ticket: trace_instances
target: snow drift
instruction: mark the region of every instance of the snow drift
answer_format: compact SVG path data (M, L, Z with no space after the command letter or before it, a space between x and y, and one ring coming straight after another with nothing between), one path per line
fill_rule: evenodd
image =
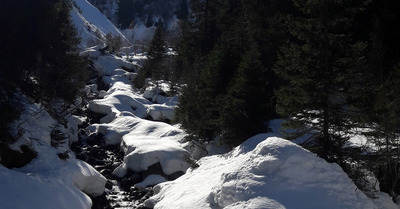
M293 143L283 139L266 134L262 134L251 138L227 154L206 157L199 160L200 168L188 170L186 174L174 181L160 184L154 187L156 195L145 202L147 207L162 208L250 208L256 209L269 208L290 208L303 209L318 208L331 209L338 208L359 209L375 208L373 202L364 194L360 191L337 164L329 164L308 151Z

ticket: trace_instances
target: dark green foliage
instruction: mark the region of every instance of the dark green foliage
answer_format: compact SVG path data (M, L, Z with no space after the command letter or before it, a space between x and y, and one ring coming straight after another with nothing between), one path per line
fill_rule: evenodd
M118 5L117 15L118 19L119 27L122 29L128 28L134 20L134 14L133 12L135 8L134 1L132 0L119 0Z
M189 12L189 8L187 0L180 0L179 8L178 9L176 13L177 18L180 19L185 20L188 16Z
M51 131L51 146L56 148L60 146L66 142L67 138L63 132L56 127Z
M287 16L285 23L292 37L287 45L283 47L274 71L287 83L276 92L278 101L277 112L289 120L286 127L301 131L294 133L299 134L307 133L312 134L309 140L308 147L316 152L323 158L329 161L341 162L343 155L341 150L347 139L345 134L351 125L352 114L355 110L351 101L357 96L360 89L358 80L363 64L362 58L365 45L352 39L351 27L353 22L354 12L360 9L362 5L353 5L341 1L329 0L317 1L309 0L295 1L299 12Z
M140 70L137 77L135 79L134 84L136 88L141 88L144 86L146 78L151 78L156 81L158 80L165 79L167 74L166 55L167 50L166 45L163 38L163 29L161 25L159 25L156 30L152 40L150 44L146 62L145 63L143 69Z
M141 21L145 23L146 27L156 26L160 20L170 21L173 16L176 15L178 19L186 19L188 15L188 6L186 0L180 0L179 2L162 0L120 0L119 2L117 14L119 27L123 29L127 28L131 28L135 23Z
M13 98L6 95L4 95L0 94L1 95L0 100L0 143L9 144L13 142L14 142L14 140L12 136L8 133L9 127L11 122L19 117L20 111L21 111L19 105L15 102Z
M182 23L181 40L179 44L176 71L180 76L177 80L186 83L176 114L177 119L192 137L209 140L221 135L223 142L232 145L237 145L253 134L267 131L266 122L278 113L288 121L285 126L287 137L294 139L305 134L310 137L302 144L328 161L338 163L356 183L373 197L374 187L365 179L371 170L379 180L382 190L390 194L395 200L400 191L398 174L400 153L400 118L400 38L400 13L400 2L393 0L358 0L352 1L326 0L216 1L204 1L192 0L190 6L192 13L188 21ZM364 131L370 142L378 147L373 151L353 146L347 142L357 127L369 127L368 131Z
M86 62L76 53L79 42L76 31L70 20L69 12L71 7L70 2L66 0L61 0L57 1L38 1L34 2L30 1L17 2L11 1L3 1L4 5L0 7L2 19L7 19L11 16L19 16L11 21L2 21L1 26L2 30L11 29L8 31L3 31L6 35L0 37L1 42L7 44L0 49L0 55L5 59L1 59L0 64L3 66L0 71L1 77L6 88L17 86L29 95L40 101L49 101L56 97L71 101L74 99L80 88L84 85L85 79L85 73Z
M24 166L30 162L31 160L37 156L37 153L26 145L22 145L20 148L20 151L16 151L9 148L7 145L0 143L0 164L8 168L19 168Z
M253 46L244 56L233 79L226 96L225 97L221 115L221 119L223 130L222 135L225 142L229 144L237 145L254 134L267 131L266 123L268 118L271 118L274 111L274 108L272 100L272 90L267 88L265 81L269 78L264 78L267 74L265 69L260 60L261 58L256 46Z
M5 0L0 2L0 18L10 21L0 21L0 30L5 34L0 37L0 42L4 44L0 51L0 65L0 88L1 92L0 107L0 141L1 163L10 168L23 166L36 156L36 153L26 146L20 146L21 151L13 151L7 146L14 140L8 132L10 123L17 118L22 109L11 95L16 94L23 94L50 109L53 99L62 99L67 104L73 102L86 82L86 71L87 61L78 55L78 45L80 41L77 32L70 19L71 2L67 0L46 0L30 1L26 0L16 1ZM19 130L22 134L24 130Z
M114 36L110 33L107 33L105 37L106 45L107 46L110 53L116 54L121 49L122 45L122 38L119 36Z
M275 103L273 91L277 84L272 67L276 59L276 51L280 43L284 40L279 28L279 11L283 11L278 5L278 1L273 3L262 1L253 2L225 1L191 1L191 6L195 22L184 23L181 42L178 49L177 67L179 72L183 75L184 82L188 84L181 97L177 113L177 118L185 129L194 136L207 140L211 140L217 136L222 136L223 142L232 145L237 145L254 134L267 131L267 121L276 116L274 109ZM267 36L271 40L264 40ZM282 4L288 4L284 0Z
M369 42L368 55L368 66L366 70L366 85L364 95L365 99L362 100L360 105L363 110L363 114L359 117L365 126L373 128L366 134L372 143L376 144L378 148L375 152L371 153L373 157L369 165L369 169L375 173L380 183L381 190L388 193L395 200L400 192L398 168L400 154L399 150L400 144L399 140L400 126L399 113L400 115L400 99L399 95L400 91L400 42L398 38L400 34L399 24L400 20L400 14L397 12L400 8L400 2L391 0L374 0L368 6L363 17L368 30L368 36L364 38Z

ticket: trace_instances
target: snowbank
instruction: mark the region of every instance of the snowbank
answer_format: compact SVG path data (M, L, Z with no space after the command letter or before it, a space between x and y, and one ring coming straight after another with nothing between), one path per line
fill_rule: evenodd
M90 165L82 161L75 159L75 155L69 148L68 144L78 140L78 124L77 117L66 115L66 127L58 124L43 107L38 104L30 103L24 96L20 96L20 104L24 106L23 111L19 119L14 121L10 127L11 133L17 141L9 146L16 151L23 145L28 147L38 155L21 168L10 170L0 165L0 208L4 209L25 208L39 208L43 209L66 208L87 209L91 207L92 203L88 195L93 196L101 195L105 189L106 179ZM55 127L66 137L65 140L60 142L56 147L52 147L51 134Z
M160 184L154 187L156 195L145 202L146 207L163 208L252 208L256 209L269 208L294 208L298 209L321 208L327 209L340 208L359 209L376 208L371 200L359 190L338 165L328 163L293 143L283 139L264 134L252 137L228 154L206 157L199 161L200 167L189 171L175 181Z
M61 180L57 179L48 179L38 176L34 176L7 169L0 165L0 183L1 187L0 192L0 208L5 209L15 209L19 208L28 209L35 209L39 208L44 209L72 209L70 208L79 209L90 209L92 204L90 198L73 186L65 183Z
M34 150L39 154L30 163L21 168L13 170L7 169L0 165L0 208L5 209L9 209L22 208L27 209L31 208L52 209L56 208L63 209L87 209L91 208L92 202L88 195L95 196L101 195L104 191L105 187L106 179L90 165L82 161L75 159L71 155L68 160L64 161L58 158L56 149L45 144L35 143Z
M168 181L163 177L159 175L149 175L145 180L137 184L135 184L135 187L142 188L149 186L155 185L163 182L164 182Z
M166 175L170 175L176 172L185 172L190 166L187 159L190 158L190 154L184 149L183 149L179 143L169 140L165 140L137 139L133 134L125 136L122 144L125 154L124 161L123 165L119 168L117 170L128 168L135 172L140 172L146 170L151 166L159 162L162 168L162 172ZM119 173L126 173L126 171L119 171Z
M30 163L23 167L18 169L17 170L23 173L43 179L53 179L62 181L64 184L73 186L89 195L94 196L101 195L104 191L106 180L102 175L91 166L85 162L75 159L73 153L69 150L70 157L66 160L61 160L58 156L59 151L56 149L47 145L35 143L33 146L38 155L37 157L33 159Z
M183 131L175 127L165 123L150 121L131 116L120 116L111 122L103 124L95 124L88 127L89 131L103 134L106 145L115 144L120 144L125 154L124 163L115 170L114 174L123 178L129 169L136 172L140 172L148 169L148 167L159 162L165 175L169 175L179 171L185 172L189 166L186 158L190 158L190 154L184 149L181 143L186 135Z
M118 69L122 68L126 69L131 72L135 72L136 70L136 66L134 63L126 61L125 59L118 57L114 55L110 55L94 57L96 54L92 52L92 56L97 59L94 63L94 65L95 69L99 71L99 75L101 76L106 75L112 75L124 73L124 72Z
M103 114L107 115L99 121L102 123L108 123L114 120L118 116L127 115L136 116L142 118L147 117L147 106L152 103L139 95L135 93L131 85L119 81L114 83L104 96L104 98L102 99L93 100L89 102L89 109L94 112Z

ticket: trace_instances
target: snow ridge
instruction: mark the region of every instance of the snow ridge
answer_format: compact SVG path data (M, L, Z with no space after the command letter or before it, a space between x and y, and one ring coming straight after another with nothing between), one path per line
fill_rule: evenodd
M369 198L360 191L337 164L330 164L297 145L284 139L274 137L270 134L262 134L251 138L228 154L206 157L199 161L200 167L189 171L182 177L174 181L160 184L155 187L155 196L145 202L147 207L162 208L251 208L257 209L278 208L294 208L298 209L323 208L329 209L340 208L356 209L377 208Z

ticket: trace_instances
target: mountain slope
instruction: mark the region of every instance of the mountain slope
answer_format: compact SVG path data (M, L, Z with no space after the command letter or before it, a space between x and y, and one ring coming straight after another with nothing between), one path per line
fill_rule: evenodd
M81 43L81 47L83 48L95 45L101 43L104 38L106 34L110 33L114 36L120 36L126 43L130 43L117 27L109 20L96 8L92 5L86 0L73 0L74 4L74 8L71 12L71 18L77 29L82 39Z

